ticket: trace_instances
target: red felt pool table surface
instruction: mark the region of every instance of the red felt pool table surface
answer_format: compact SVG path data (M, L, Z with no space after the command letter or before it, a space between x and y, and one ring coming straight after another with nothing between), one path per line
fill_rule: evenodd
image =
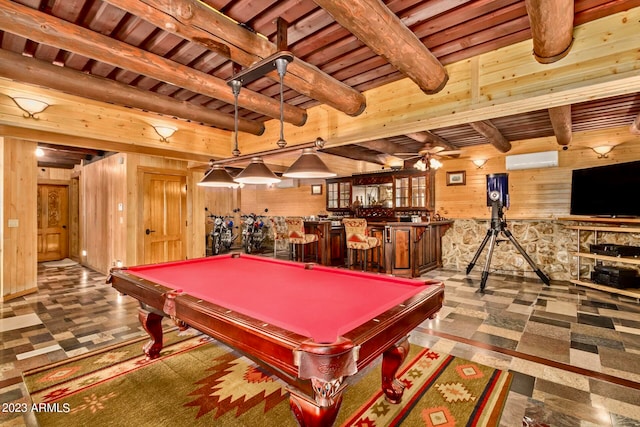
M338 337L424 290L429 286L422 281L314 265L306 269L305 264L255 256L226 254L217 256L162 264L131 267L127 271L133 275L221 306L312 339L318 343L334 343Z

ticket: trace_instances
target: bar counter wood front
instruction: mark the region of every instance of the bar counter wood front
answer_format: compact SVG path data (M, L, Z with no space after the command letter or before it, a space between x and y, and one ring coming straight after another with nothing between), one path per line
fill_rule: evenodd
M378 237L381 241L382 245L379 252L375 249L370 250L369 259L373 260L374 270L388 274L409 277L418 277L425 272L442 266L442 256L441 243L442 237L451 225L453 221L411 222L397 222L377 221L368 223L369 235ZM312 221L306 220L305 225L305 233L318 234L318 263L330 266L344 266L346 258L346 244L343 224L338 226L327 220ZM314 259L315 255L315 246L310 244L305 256L306 260Z
M417 277L426 272L442 266L442 248L441 243L442 237L451 225L452 221L446 220L442 221L422 222L368 222L369 234L380 238L382 242L381 257L383 262L378 262L378 255L373 251L373 261L380 264L381 272L398 276Z

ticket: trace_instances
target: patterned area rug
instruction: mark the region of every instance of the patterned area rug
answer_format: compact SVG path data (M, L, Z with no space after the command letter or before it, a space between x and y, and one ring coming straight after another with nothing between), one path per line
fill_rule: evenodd
M297 426L290 411L284 383L238 353L208 337L189 330L181 333L175 331L165 335L165 347L159 359L147 362L141 354L141 346L147 339L121 345L27 372L23 376L33 403L30 407L41 426L89 425L94 426L186 425L247 426ZM388 404L380 391L380 367L378 362L352 378L346 390L336 426L497 426L510 384L511 374L447 355L437 353L414 345L402 369L400 379L406 386L403 402L398 405Z

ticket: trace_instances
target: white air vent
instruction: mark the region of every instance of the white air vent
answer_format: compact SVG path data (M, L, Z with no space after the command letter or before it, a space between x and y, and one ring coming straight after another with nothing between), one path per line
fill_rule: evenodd
M296 179L285 179L287 178L283 179L279 182L275 184L276 189L277 188L294 188L298 187L298 180Z
M506 170L512 170L553 167L558 166L558 151L548 151L546 152L542 152L526 154L506 156Z

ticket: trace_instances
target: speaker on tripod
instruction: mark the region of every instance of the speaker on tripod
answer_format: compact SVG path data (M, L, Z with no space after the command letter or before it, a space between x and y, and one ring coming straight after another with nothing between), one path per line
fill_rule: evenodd
M540 278L546 285L550 285L550 279L540 270L507 228L507 225L503 209L509 207L508 180L508 174L504 173L501 174L491 174L486 176L487 180L487 206L491 207L491 224L481 244L467 268L466 273L470 273L487 243L489 242L489 248L481 278L480 291L484 291L489 272L493 250L497 243L497 237L502 232L517 249Z

